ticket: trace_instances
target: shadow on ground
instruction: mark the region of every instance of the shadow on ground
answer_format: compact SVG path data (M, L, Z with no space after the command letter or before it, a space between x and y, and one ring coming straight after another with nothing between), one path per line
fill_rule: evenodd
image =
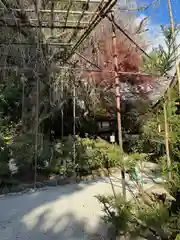
M114 232L111 227L104 223L101 217L103 214L100 203L98 201L95 197L99 192L101 195L103 186L107 185L106 181L98 184L95 180L86 183L80 184L74 184L52 188L42 191L11 197L5 197L5 199L0 199L0 239L3 240L47 240L51 239L54 240L73 240L80 239L84 240L89 239L103 239L108 240L114 239Z
M43 239L64 240L62 239L73 240L80 240L80 239L84 240L88 239L93 240L98 240L102 239L107 240L115 239L113 230L109 226L107 230L107 225L102 221L96 222L96 228L91 228L88 219L84 218L85 219L78 219L76 215L70 212L62 215L49 222L48 219L51 214L51 210L47 210L39 215L34 224L25 222L27 224L22 223L21 233L17 233L14 239L31 239L36 240Z
M114 190L120 193L122 189L121 186L121 178L117 175L108 180L108 178L100 178L96 180L92 180L77 184L72 184L56 187L51 187L42 192L42 190L32 193L11 197L5 197L4 199L0 199L0 240L6 240L66 240L114 240L115 238L114 230L102 221L101 217L103 216L102 207L95 197L97 195L112 195ZM129 197L132 197L132 189L135 193L134 187L130 187L128 193ZM150 185L146 183L147 187Z

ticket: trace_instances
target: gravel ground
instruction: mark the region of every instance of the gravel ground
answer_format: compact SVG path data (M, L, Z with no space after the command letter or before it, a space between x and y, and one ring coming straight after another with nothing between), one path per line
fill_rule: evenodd
M117 176L110 179L106 178L77 184L71 184L63 186L49 188L44 191L39 191L21 195L2 198L0 200L0 240L81 240L87 240L114 239L107 225L100 219L103 214L102 207L94 196L101 194L112 194L112 188L110 182L112 181L116 192L121 192L121 183L120 178ZM154 185L152 181L152 175L151 178L147 177L144 188L148 188ZM134 193L137 191L134 186L129 187ZM131 193L128 191L128 197L131 198Z

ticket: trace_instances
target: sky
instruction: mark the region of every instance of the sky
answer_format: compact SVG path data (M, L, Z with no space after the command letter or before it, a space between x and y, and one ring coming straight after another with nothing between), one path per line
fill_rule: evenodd
M164 46L164 44L165 46L163 34L162 36L160 25L168 25L170 22L169 14L168 9L168 0L159 0L159 3L154 6L149 8L145 11L138 11L137 14L137 23L139 22L146 17L148 17L148 21L147 19L146 24L148 30L146 33L148 36L148 38L150 46L148 50L149 51L153 50L151 49L155 47L156 47L160 44ZM174 18L174 20L176 24L180 24L180 0L171 0ZM153 0L136 0L138 6L147 6L153 2ZM177 43L180 44L180 33L177 37Z
M168 24L170 20L169 21L168 4L168 0L161 0L157 1L159 2L156 6L148 8L146 11L142 11L137 14L139 15L143 14L149 16L152 23L157 24ZM180 23L180 0L171 0L172 4L173 13L174 17L175 23ZM153 1L153 0L137 0L137 4L141 6L146 6L152 3ZM154 1L155 2L155 0Z

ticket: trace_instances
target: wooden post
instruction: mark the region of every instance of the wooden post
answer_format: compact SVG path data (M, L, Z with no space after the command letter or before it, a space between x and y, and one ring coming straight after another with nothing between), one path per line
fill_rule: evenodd
M63 140L64 134L64 105L62 105L61 108L61 137ZM62 77L61 80L61 94L62 100L63 102L64 93L63 95L64 87L64 77L60 76Z
M35 73L36 79L36 102L35 119L35 153L34 170L34 189L36 189L37 176L37 172L38 154L39 136L38 137L39 129L39 93L40 87L39 70L39 65L40 61L38 61L40 57L39 54L40 45L39 40L40 42L41 29L41 25L38 30L37 28L37 35L38 39L37 40L38 42L36 48L36 69L35 67L36 75ZM40 1L38 0L36 0L35 6L38 18L38 22L40 19L40 11L39 13L40 5Z
M167 114L166 106L166 102L163 103L164 114L165 134L165 141L166 155L167 159L168 173L168 177L170 181L171 179L171 171L169 171L169 170L171 166L171 162L169 150L169 138L168 129Z
M26 79L24 75L24 73L21 77L22 91L22 113L21 117L22 121L22 130L24 131L25 126L24 123L25 125L24 118L25 104L25 87Z
M75 167L76 159L76 148L75 144L76 130L76 92L75 85L74 83L73 90L73 162Z
M37 174L37 169L38 153L38 148L39 140L38 142L39 138L38 136L39 126L39 76L37 76L36 79L36 109L35 130L35 156L34 171L34 188L36 188Z
M168 0L168 6L170 19L171 27L172 35L173 39L174 51L175 56L176 70L177 75L178 83L179 97L180 95L180 71L179 62L178 57L179 59L179 53L178 48L176 42L176 37L175 32L174 21L172 9L171 0Z
M121 154L120 156L120 160L123 164L121 172L122 178L122 185L123 195L126 200L126 191L125 174L125 170L123 160L124 162L123 155L123 148L122 135L121 116L121 107L120 88L120 84L118 70L118 64L117 51L117 47L116 30L114 24L112 20L112 39L113 53L113 57L115 76L115 80L116 98L117 116L118 134L118 141L120 149ZM114 14L112 12L111 16L113 20L114 18Z
M64 133L64 103L61 107L61 141L63 141ZM61 100L63 103L64 99L63 101L64 93L64 83L65 75L64 77L61 73L61 96L62 100ZM63 166L65 170L66 174L67 172L67 163L66 161L68 160L64 159L63 162Z

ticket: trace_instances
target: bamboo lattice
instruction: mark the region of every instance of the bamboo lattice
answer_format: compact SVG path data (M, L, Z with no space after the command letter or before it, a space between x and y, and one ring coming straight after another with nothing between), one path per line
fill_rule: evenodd
M117 0L73 0L51 1L40 0L12 1L2 0L0 3L0 28L2 32L8 28L20 33L27 37L31 36L35 30L39 29L40 32L38 41L37 38L29 40L16 39L9 41L0 40L0 47L10 45L15 47L26 46L33 46L37 47L38 44L45 48L48 44L51 48L58 48L58 51L65 52L57 57L65 61L70 58L79 46L86 38L94 28L105 16L115 4Z

